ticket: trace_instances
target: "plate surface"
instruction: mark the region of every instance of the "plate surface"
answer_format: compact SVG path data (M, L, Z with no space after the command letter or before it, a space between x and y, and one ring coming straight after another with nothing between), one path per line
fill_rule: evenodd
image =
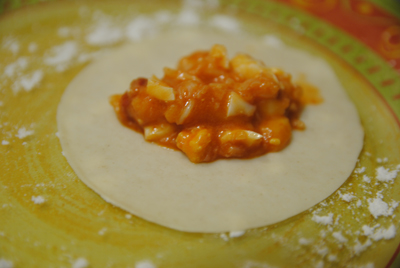
M3 157L0 164L0 264L11 264L15 267L313 267L398 267L394 257L399 253L400 236L400 212L398 206L400 199L400 182L397 173L400 169L400 23L399 5L395 2L322 0L318 1L296 0L266 1L215 1L151 1L119 1L52 1L45 3L34 1L16 1L0 2L3 13L0 18L0 153ZM231 237L227 234L203 234L178 232L144 221L105 202L79 180L64 158L56 133L56 111L62 93L71 80L88 64L103 52L128 42L139 42L144 38L148 38L168 27L210 27L219 30L255 34L272 46L286 45L303 49L326 60L331 64L358 110L366 133L365 144L355 171L341 188L324 201L309 210L278 224L250 230L239 237Z

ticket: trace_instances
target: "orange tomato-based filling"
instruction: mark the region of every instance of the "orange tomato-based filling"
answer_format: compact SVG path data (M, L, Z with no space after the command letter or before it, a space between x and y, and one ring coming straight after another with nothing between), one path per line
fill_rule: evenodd
M145 140L167 147L180 150L194 163L209 162L223 158L250 158L281 150L289 144L293 129L303 130L305 126L299 117L305 104L321 102L317 89L309 86L311 93L303 95L302 87L291 82L291 76L279 69L266 67L263 63L245 54L239 54L228 61L226 49L223 45L214 45L210 51L198 51L181 59L176 69L164 68L164 77L160 79L154 76L148 79L140 78L133 80L128 91L121 95L111 96L111 103L121 123L134 130L143 133ZM303 78L302 86L307 85Z

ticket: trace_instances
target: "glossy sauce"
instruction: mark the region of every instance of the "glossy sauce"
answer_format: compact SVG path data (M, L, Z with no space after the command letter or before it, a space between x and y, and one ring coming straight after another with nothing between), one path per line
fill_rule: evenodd
M120 122L133 130L143 133L146 140L164 146L182 151L193 163L210 162L223 158L250 158L284 149L290 142L292 129L304 130L305 126L299 118L305 103L319 103L321 99L316 88L307 85L303 77L302 84L304 88L309 88L308 94L303 94L303 88L291 82L291 76L279 69L271 68L245 54L239 54L229 61L224 46L214 45L210 51L199 51L181 59L176 69L164 68L164 76L161 80L154 76L148 79L140 78L133 80L128 91L121 95L112 96L111 101Z

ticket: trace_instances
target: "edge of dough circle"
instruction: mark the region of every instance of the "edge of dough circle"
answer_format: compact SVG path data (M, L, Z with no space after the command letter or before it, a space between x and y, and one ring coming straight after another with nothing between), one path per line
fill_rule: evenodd
M342 185L352 173L363 145L363 130L356 110L330 66L323 60L305 52L284 46L279 48L269 47L255 37L224 34L211 31L167 31L152 39L116 48L92 63L76 76L67 88L59 105L57 118L61 144L67 161L81 180L108 202L146 220L180 231L211 233L244 230L274 224L304 211L328 197ZM160 77L164 66L176 66L178 59L197 50L208 50L216 43L226 45L230 58L238 52L244 52L272 67L278 67L296 77L301 73L306 74L308 81L319 88L324 101L321 105L307 106L301 117L307 127L305 131L294 131L291 144L281 152L268 154L249 160L221 160L205 164L193 164L181 153L146 142L141 135L121 125L108 101L110 95L124 93L132 80L138 77L149 77L154 74Z

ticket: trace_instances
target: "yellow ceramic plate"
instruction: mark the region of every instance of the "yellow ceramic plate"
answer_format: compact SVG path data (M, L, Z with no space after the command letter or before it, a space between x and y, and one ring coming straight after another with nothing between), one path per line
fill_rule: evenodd
M398 252L400 240L399 221L400 182L397 173L400 169L400 83L399 14L393 12L396 2L384 2L379 6L371 2L326 0L316 1L299 0L263 1L187 1L183 4L175 1L111 1L53 1L45 3L34 1L13 1L0 1L3 12L0 18L0 153L0 267L135 267L139 268L166 267L378 267L396 266L395 256ZM341 188L324 201L309 210L276 225L250 230L238 237L232 237L228 234L203 234L178 232L147 222L109 204L88 188L78 179L63 156L57 136L56 111L62 93L71 80L92 60L104 51L128 42L137 42L169 27L209 27L225 31L248 32L260 36L271 45L287 45L300 48L324 58L331 64L359 111L365 130L365 144L355 171Z

